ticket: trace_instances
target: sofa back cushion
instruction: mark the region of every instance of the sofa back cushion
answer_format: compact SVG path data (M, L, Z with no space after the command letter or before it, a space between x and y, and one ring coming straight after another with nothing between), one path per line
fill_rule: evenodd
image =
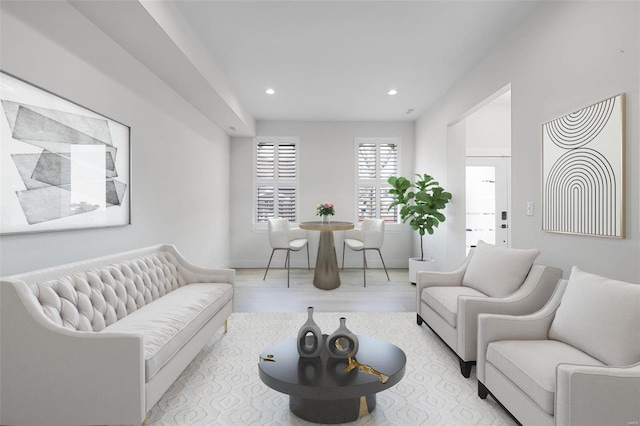
M491 297L505 297L517 290L522 285L539 253L538 249L517 249L498 247L479 240L473 252L462 282L464 286L471 287Z
M575 347L610 366L626 366L640 361L640 285L610 279L581 271L573 266L567 286L549 331L549 337Z
M49 280L31 284L30 289L40 304L46 316L60 326L79 331L98 331L184 284L184 281L177 270L177 260L170 252L159 252L142 257Z

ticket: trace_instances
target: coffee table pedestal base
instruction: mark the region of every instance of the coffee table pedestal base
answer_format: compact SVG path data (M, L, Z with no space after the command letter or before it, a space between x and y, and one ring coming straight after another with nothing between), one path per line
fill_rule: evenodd
M376 394L355 398L336 400L324 400L304 399L293 396L290 396L290 410L297 416L305 420L317 423L328 424L335 424L352 422L365 415L369 414L375 409L376 403Z

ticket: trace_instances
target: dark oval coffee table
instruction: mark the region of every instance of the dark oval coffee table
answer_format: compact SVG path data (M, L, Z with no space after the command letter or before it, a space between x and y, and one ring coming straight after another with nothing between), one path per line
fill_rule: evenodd
M295 338L278 343L264 350L260 355L259 374L262 381L270 388L289 395L291 411L300 418L317 423L331 424L351 422L373 411L376 405L376 393L387 389L399 382L404 375L406 360L404 352L395 345L368 336L358 336L359 348L355 358L360 364L369 366L387 376L388 380L383 384L378 376L355 369L347 372L348 359L330 359L325 350L319 358L300 358L297 351L297 342Z

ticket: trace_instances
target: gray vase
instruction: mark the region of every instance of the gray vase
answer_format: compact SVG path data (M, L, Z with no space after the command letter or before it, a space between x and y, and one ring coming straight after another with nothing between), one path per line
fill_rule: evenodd
M319 357L323 347L323 338L322 333L318 325L313 321L313 307L307 307L308 316L307 320L299 330L297 341L297 347L299 356L304 358Z
M340 327L326 339L326 346L330 357L335 358L354 358L358 350L359 345L357 336L346 327L346 317L340 317Z

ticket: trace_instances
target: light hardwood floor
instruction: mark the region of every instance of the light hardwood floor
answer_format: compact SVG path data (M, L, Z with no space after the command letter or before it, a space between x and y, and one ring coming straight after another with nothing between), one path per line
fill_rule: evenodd
M287 288L287 270L272 267L269 271L266 280L262 281L265 269L236 269L235 304L235 312L305 312L308 306L313 306L316 311L337 312L371 311L376 312L416 312L416 287L409 283L407 269L388 269L390 280L388 282L383 269L367 269L367 287L363 287L363 276L362 269L346 269L340 272L341 286L333 290L322 290L313 286L313 269L291 269L290 288Z

